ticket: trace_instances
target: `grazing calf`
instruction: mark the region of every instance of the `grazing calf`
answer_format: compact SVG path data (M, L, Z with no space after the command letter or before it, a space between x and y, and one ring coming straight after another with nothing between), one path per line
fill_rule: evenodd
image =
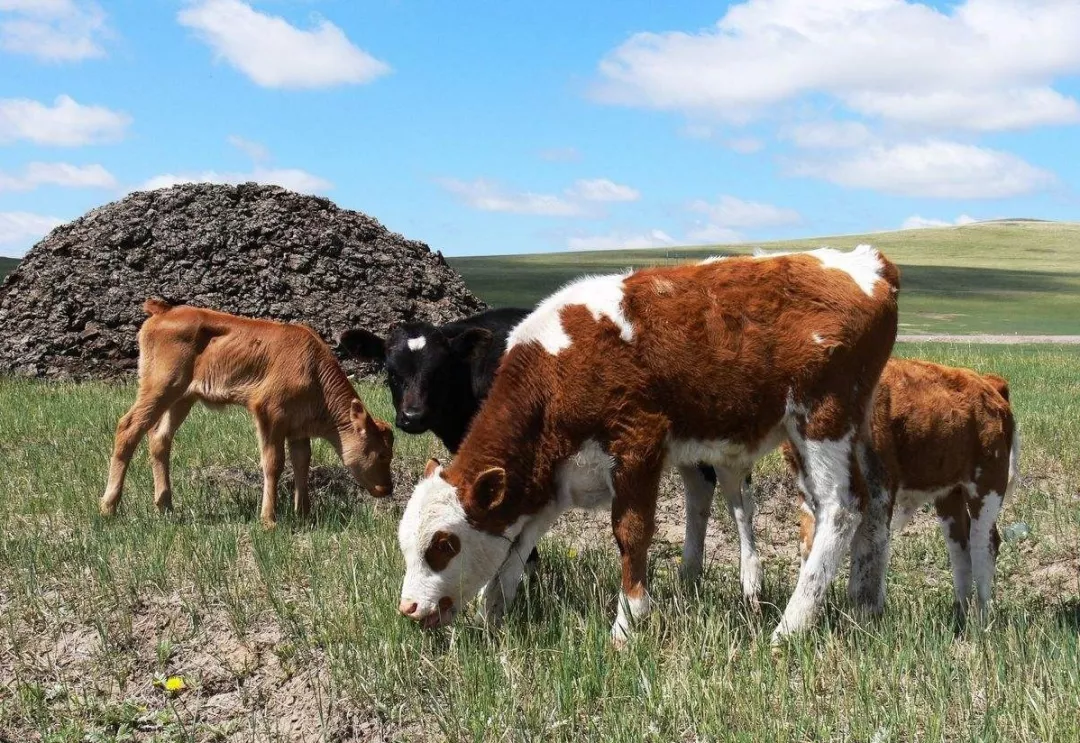
M899 532L921 506L933 502L947 546L953 575L956 617L962 623L974 578L979 612L983 613L989 604L999 543L996 521L1003 499L1013 491L1018 473L1019 435L1012 413L1007 381L998 376L916 360L891 359L882 374L873 411L873 444L883 464L894 501L892 531ZM814 515L804 507L801 511L801 555L806 560L814 538ZM802 489L807 485L798 452L785 445L784 454Z
M647 551L654 532L658 481L665 465L692 466L704 461L724 472L741 472L787 438L807 461L819 530L774 640L809 626L847 548L852 550L850 593L860 607L879 613L884 601L884 576L888 553L888 496L868 442L871 395L896 339L898 277L896 267L865 245L847 254L824 248L807 254L727 259L580 280L551 296L513 330L491 391L453 462L445 469L430 461L398 527L406 568L399 610L428 628L445 623L482 587L486 604L498 608L503 595L515 587L525 558L561 512L571 507L611 504L613 530L622 560L622 590L612 634L617 643L627 639L630 620L650 612L646 573Z
M415 435L431 430L452 454L456 453L471 422L489 392L510 333L532 310L519 308L489 310L439 327L417 321L396 326L386 339L363 329L351 329L340 336L338 349L345 357L382 362L395 406L397 427ZM689 580L701 575L704 551L692 547L703 543L717 477L711 466L677 468L684 483L688 513L682 573ZM746 546L741 563L744 593L756 608L761 584L761 571L750 531L740 542ZM738 524L744 523L744 513L753 514L753 504L737 478L725 477L721 483L733 519ZM528 569L533 569L539 558L535 548L527 559Z
M264 477L261 520L268 527L274 526L277 484L284 465L284 445L288 442L295 478L294 502L297 513L308 513L308 476L311 437L329 440L354 478L377 498L392 494L390 467L393 441L391 425L371 417L330 350L312 330L304 326L246 318L189 306L173 306L154 298L143 305L149 316L139 331L139 387L136 401L118 423L107 486L99 506L103 515L113 515L120 500L128 464L142 437L150 432L150 451L155 487L155 503L159 510L171 509L170 455L173 437L197 400L212 408L231 404L245 406L255 419Z

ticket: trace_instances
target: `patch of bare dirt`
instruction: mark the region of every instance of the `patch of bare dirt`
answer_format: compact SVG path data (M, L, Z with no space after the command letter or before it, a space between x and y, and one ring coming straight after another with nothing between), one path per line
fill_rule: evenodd
M18 682L47 690L44 697L54 719L82 719L92 728L125 730L133 741L172 739L237 742L264 741L312 742L420 740L420 732L389 724L370 711L358 707L334 689L326 658L320 650L299 650L286 641L279 625L263 618L241 636L235 632L224 608L205 612L193 609L183 596L175 594L141 600L130 618L130 627L103 627L74 622L60 616L55 623L43 617L14 617L0 639L0 710ZM12 722L0 717L0 741L36 741L41 739L28 723L23 730L1 730ZM162 686L168 678L182 679L184 689L171 693ZM0 593L0 609L12 604Z

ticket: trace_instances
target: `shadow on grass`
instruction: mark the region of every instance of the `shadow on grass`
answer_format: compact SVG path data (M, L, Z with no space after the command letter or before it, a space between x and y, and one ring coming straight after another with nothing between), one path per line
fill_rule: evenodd
M293 509L292 497L294 484L291 472L286 471L279 485L276 513L279 525L300 528L316 527L337 533L359 519L367 523L371 518L371 507L378 503L390 511L399 508L394 501L375 499L357 484L342 466L313 466L309 474L310 514L306 517L299 516ZM257 520L260 512L263 480L261 470L232 466L207 466L192 472L193 483L187 487L188 503L186 509L181 497L176 499L178 520L194 524L215 524L248 522ZM400 477L395 473L395 490L404 493Z
M1055 616L1060 625L1074 632L1080 633L1080 599L1070 599L1056 608Z

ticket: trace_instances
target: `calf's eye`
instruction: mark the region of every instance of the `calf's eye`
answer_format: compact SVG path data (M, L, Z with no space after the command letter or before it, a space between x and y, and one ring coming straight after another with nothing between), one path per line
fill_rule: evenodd
M433 536L425 553L425 560L433 571L438 572L444 569L453 557L459 553L461 548L460 539L456 534L438 530Z

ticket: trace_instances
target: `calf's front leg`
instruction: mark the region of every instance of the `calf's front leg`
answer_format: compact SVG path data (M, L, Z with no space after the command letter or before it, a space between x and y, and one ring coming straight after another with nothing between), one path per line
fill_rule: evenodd
M553 504L538 513L527 523L510 548L509 554L497 573L479 593L479 617L490 624L499 622L512 603L522 579L534 561L535 547L539 540L553 525L562 511Z
M261 463L264 479L261 509L261 522L266 529L273 529L276 525L276 499L279 480L284 467L284 437L274 431L269 422L261 418L257 418L257 430L259 437L261 453Z
M614 497L612 505L612 526L622 563L622 582L616 617L611 631L612 639L616 647L623 647L629 639L632 623L643 619L651 612L651 600L648 592L646 571L649 546L655 531L655 514L659 483L663 462L662 435L655 438L656 444L643 447L641 437L628 444L613 442L611 452L617 464L613 475Z

